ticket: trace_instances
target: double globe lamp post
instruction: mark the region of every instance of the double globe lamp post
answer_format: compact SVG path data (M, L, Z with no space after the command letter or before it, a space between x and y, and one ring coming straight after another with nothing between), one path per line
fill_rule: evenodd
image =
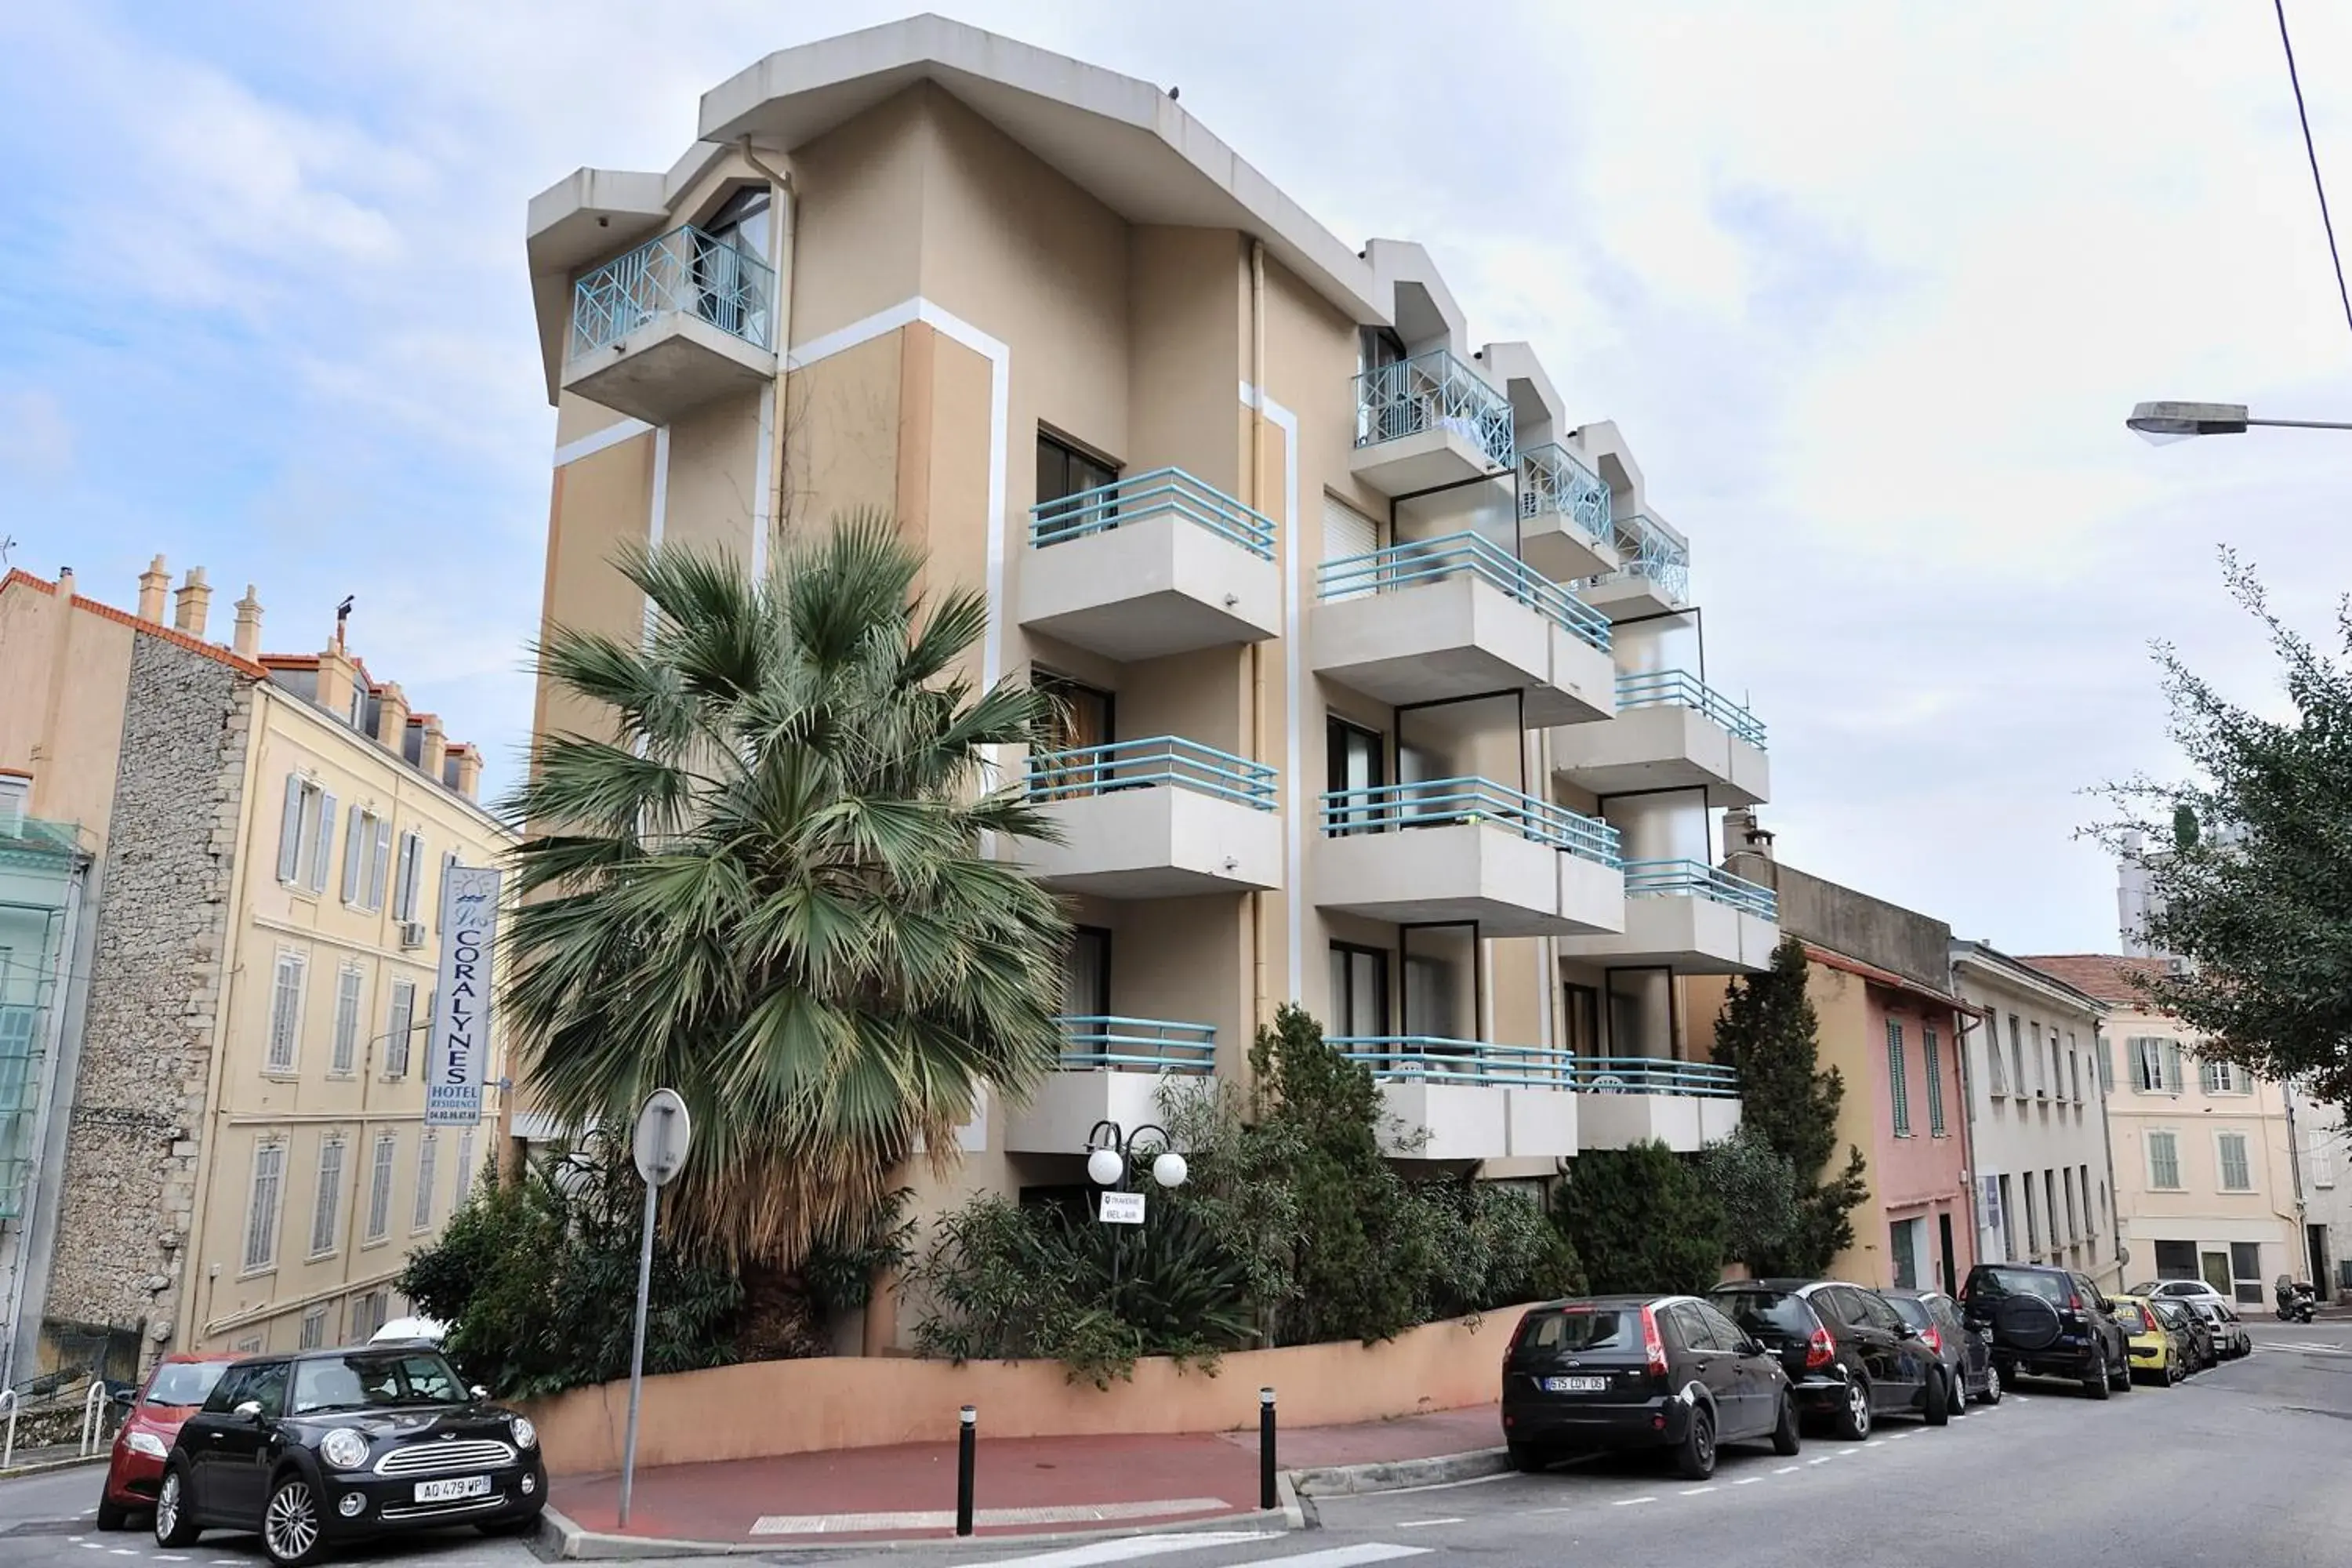
M1101 1121L1091 1129L1087 1139L1087 1173L1089 1180L1106 1193L1126 1191L1132 1162L1156 1143L1159 1151L1149 1168L1153 1184L1165 1190L1180 1187L1190 1174L1186 1159L1175 1151L1167 1131L1156 1124L1142 1124L1127 1132L1116 1121ZM1118 1284L1120 1246L1114 1237L1111 1247L1112 1287L1115 1292ZM1121 1223L1142 1223L1139 1213L1133 1221Z

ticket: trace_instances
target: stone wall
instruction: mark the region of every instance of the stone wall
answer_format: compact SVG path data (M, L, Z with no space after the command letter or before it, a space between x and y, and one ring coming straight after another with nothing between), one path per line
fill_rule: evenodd
M229 913L231 879L243 810L243 774L254 700L249 679L215 659L144 634L133 650L82 1047L70 1111L56 1247L44 1309L45 1331L79 1325L136 1331L145 1341L142 1366L164 1349L180 1306Z

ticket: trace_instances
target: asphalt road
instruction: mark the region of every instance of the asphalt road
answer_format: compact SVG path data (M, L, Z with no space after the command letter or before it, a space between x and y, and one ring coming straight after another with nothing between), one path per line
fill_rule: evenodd
M1979 1406L1942 1430L1891 1420L1861 1445L1811 1436L1794 1460L1758 1448L1727 1450L1712 1483L1693 1486L1657 1464L1613 1460L1436 1489L1320 1503L1318 1530L1297 1534L1180 1533L1044 1549L928 1548L887 1553L791 1552L711 1562L822 1563L832 1568L1362 1568L1392 1562L1416 1568L1547 1568L1562 1561L1640 1562L1664 1568L1981 1568L1988 1563L2042 1562L2072 1568L2190 1568L2200 1563L2339 1568L2352 1558L2352 1321L2294 1327L2257 1322L2257 1352L2171 1389L2145 1387L2100 1404L2064 1385L2024 1383L1996 1410ZM97 1473L82 1469L0 1483L0 1564L37 1568L120 1560L248 1568L266 1562L252 1538L209 1536L184 1553L161 1554L144 1534L98 1535L88 1527ZM366 1550L347 1561L447 1568L519 1568L535 1560L525 1547L455 1533Z

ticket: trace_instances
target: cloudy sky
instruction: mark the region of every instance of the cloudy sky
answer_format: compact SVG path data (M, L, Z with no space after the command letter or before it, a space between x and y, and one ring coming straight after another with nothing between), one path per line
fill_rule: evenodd
M2261 638L2221 592L2214 551L2227 542L2263 569L2289 618L2322 632L2352 574L2352 533L2340 523L2352 437L2279 433L2150 448L2118 423L2141 397L2231 398L2276 415L2352 418L2352 337L2336 301L2270 8L2257 0L1991 0L1959 7L1838 0L1525 4L974 4L947 5L960 18L1181 89L1183 104L1349 243L1381 235L1428 244L1483 340L1533 340L1578 420L1613 416L1635 443L1661 508L1692 536L1716 681L1748 697L1770 727L1783 856L2020 952L2113 948L2114 875L2097 849L2074 838L2098 780L2171 763L2147 644L2164 637L2252 700L2274 701ZM127 604L148 555L206 565L226 600L259 583L272 647L315 649L342 595L358 595L357 646L509 773L530 715L519 647L536 629L551 432L530 326L521 238L526 198L578 165L665 168L693 136L698 94L767 51L902 15L893 4L419 0L395 6L26 2L0 7L0 528L16 563ZM2352 6L2289 4L2324 165L2352 231Z

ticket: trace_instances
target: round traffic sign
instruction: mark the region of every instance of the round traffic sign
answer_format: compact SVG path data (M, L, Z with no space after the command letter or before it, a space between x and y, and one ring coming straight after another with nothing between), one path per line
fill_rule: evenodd
M691 1119L684 1100L675 1090L666 1088L656 1089L646 1101L635 1124L631 1153L637 1171L649 1185L658 1188L667 1185L683 1168L691 1142Z

